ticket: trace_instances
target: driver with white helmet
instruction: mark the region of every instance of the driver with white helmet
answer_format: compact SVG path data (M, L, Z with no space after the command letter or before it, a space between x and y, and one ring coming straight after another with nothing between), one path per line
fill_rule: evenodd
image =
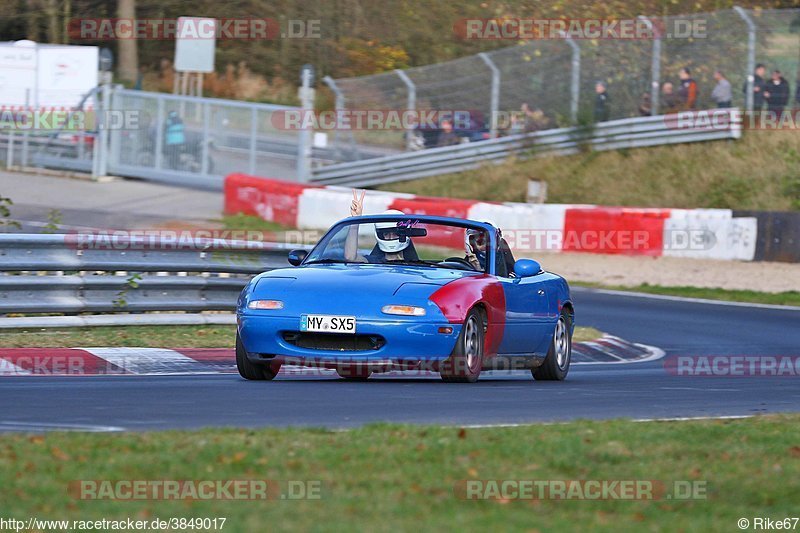
M476 270L484 271L485 269L489 236L485 231L476 229L469 229L465 231L464 243L466 255L465 258ZM508 244L502 236L502 232L496 225L488 221L484 222L491 225L495 228L498 247L496 251L496 274L505 277L514 277L514 264L515 260Z
M358 232L358 225L351 225L345 244L344 256L346 260L359 262L382 263L396 261L418 261L419 258L410 238L405 236L401 237L396 220L374 223L374 233L376 240L376 245L368 255L362 256L357 254ZM359 199L354 189L350 212L351 216L360 216L363 212L363 202L365 194L363 191ZM383 215L405 215L402 211L393 209L384 211Z

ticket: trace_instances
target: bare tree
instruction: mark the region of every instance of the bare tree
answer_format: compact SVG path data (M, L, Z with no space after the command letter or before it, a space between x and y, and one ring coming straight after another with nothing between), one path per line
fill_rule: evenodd
M135 83L138 75L138 60L137 39L122 39L118 41L118 75L123 80ZM135 19L136 15L136 0L118 0L117 7L118 17L121 19Z

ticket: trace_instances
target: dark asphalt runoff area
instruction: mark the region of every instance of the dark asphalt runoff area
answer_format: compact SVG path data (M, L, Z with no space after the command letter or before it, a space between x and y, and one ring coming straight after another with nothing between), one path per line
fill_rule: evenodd
M138 430L224 426L252 427L275 426L300 426L351 427L373 422L467 425L491 425L627 417L638 419L750 415L781 412L800 412L800 376L771 376L705 377L677 375L664 367L677 357L731 355L800 357L800 310L711 304L617 294L576 287L574 294L578 324L593 327L628 340L665 349L666 358L644 363L573 365L566 382L535 382L527 371L500 375L485 372L477 384L445 384L435 377L377 377L363 383L346 382L337 378L289 376L270 382L248 382L232 374L175 376L15 377L0 379L0 430L92 429L97 430Z

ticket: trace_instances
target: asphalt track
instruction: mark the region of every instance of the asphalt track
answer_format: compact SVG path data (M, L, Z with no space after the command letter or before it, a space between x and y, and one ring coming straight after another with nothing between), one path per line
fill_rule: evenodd
M135 430L224 426L304 426L349 427L378 421L462 425L492 425L580 419L733 416L800 411L800 377L705 377L676 375L664 369L671 359L681 356L734 355L800 357L800 310L726 305L634 296L579 288L574 290L578 324L592 326L634 342L657 346L666 351L665 359L642 363L574 366L566 382L536 382L525 372L499 375L485 374L477 384L444 384L434 377L380 378L363 383L349 383L335 378L290 376L270 382L247 382L234 375L47 377L17 377L0 379L0 431L61 429L104 430Z

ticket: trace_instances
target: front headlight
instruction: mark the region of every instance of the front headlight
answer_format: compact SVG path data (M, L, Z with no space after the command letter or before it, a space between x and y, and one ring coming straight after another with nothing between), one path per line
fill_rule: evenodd
M283 301L275 300L252 300L247 304L248 309L255 310L274 310L283 309L284 305Z
M423 316L426 314L426 310L424 308L420 307L404 305L387 305L382 308L382 312L386 314L396 315L415 316Z

